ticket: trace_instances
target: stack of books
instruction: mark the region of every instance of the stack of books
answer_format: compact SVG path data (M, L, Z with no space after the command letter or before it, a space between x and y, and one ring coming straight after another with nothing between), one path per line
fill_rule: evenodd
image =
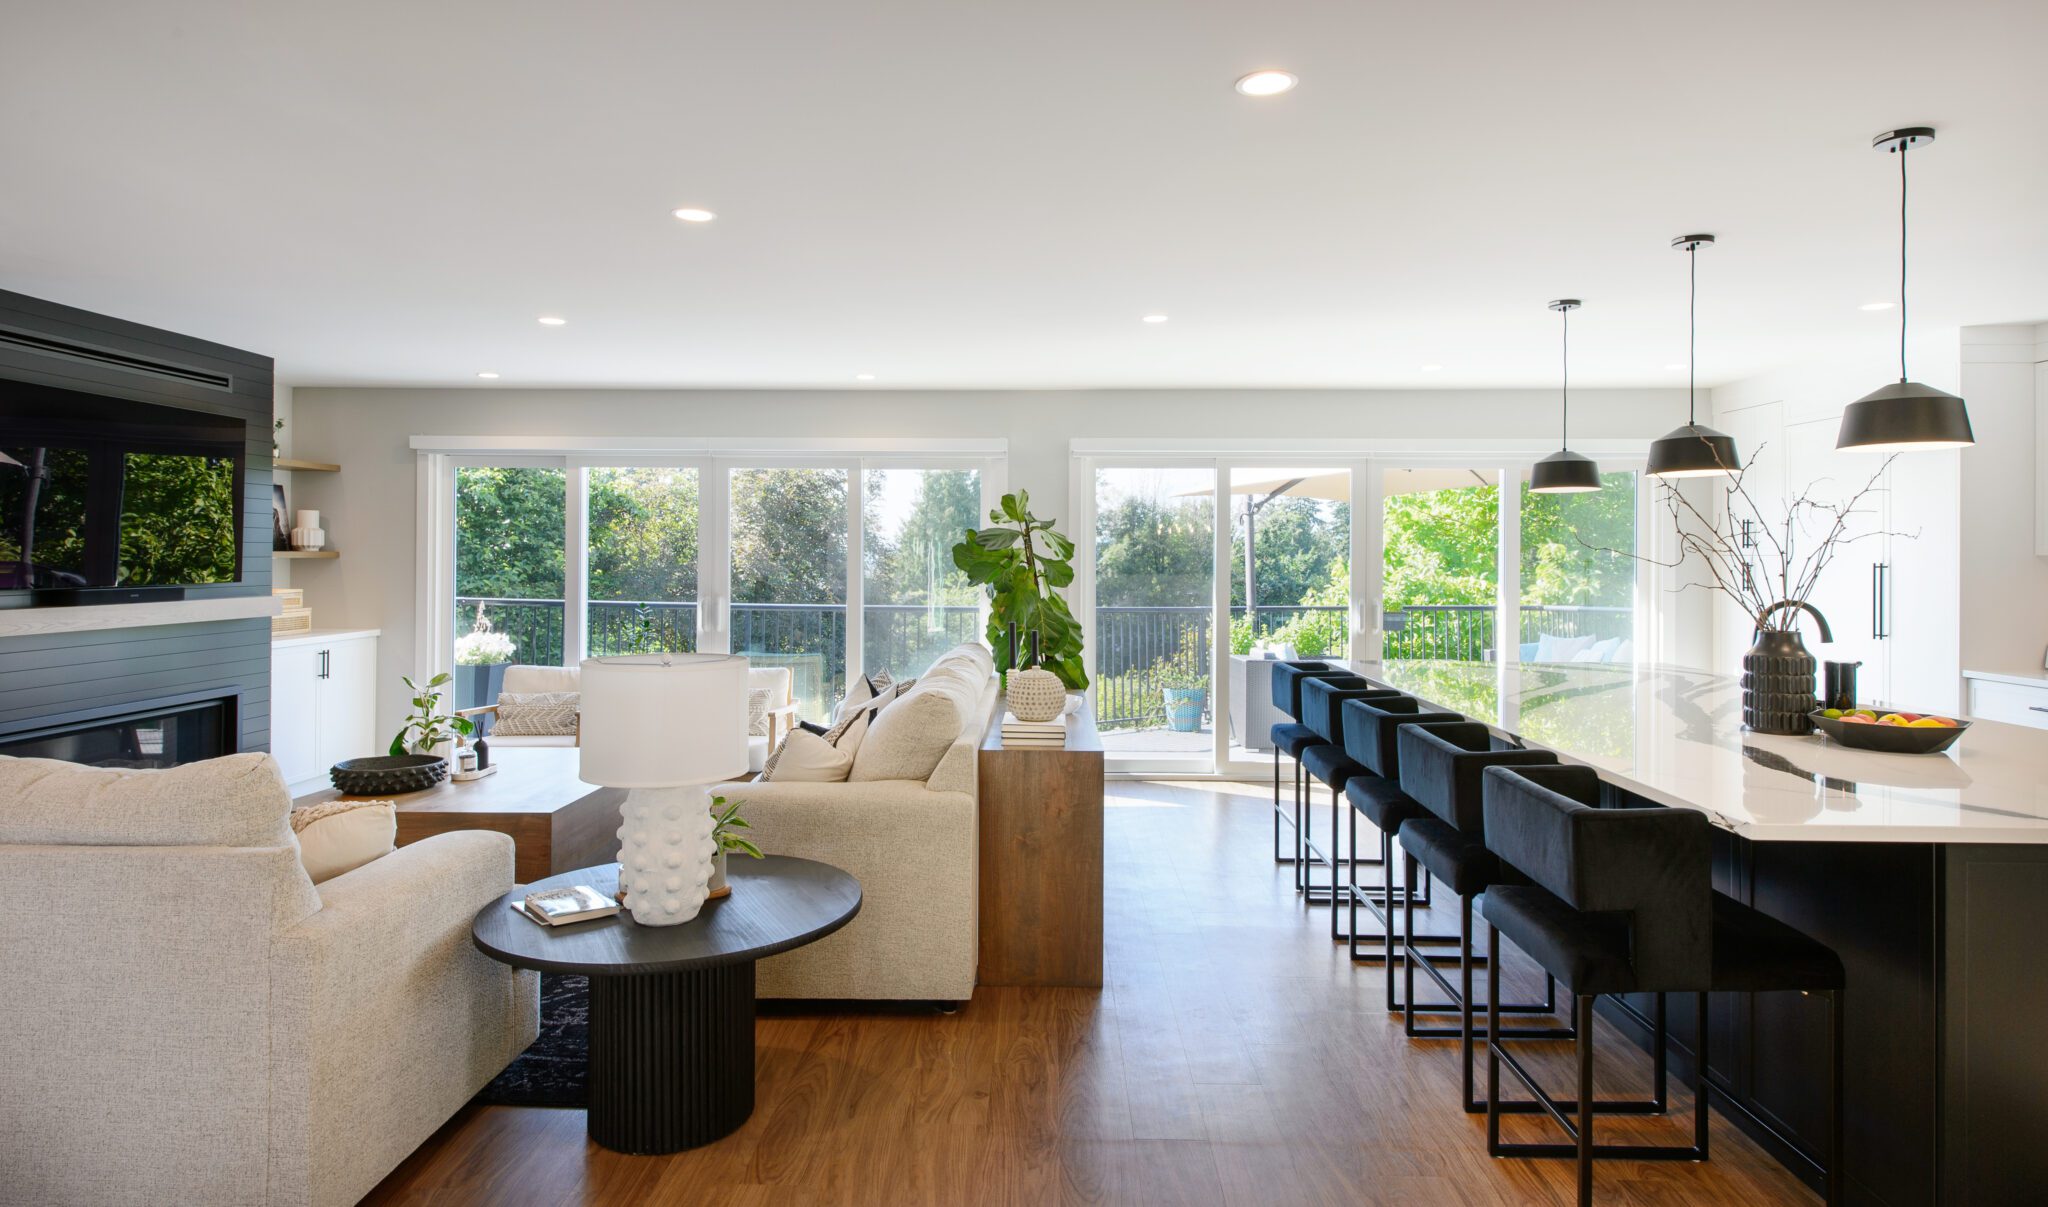
M1036 748L1062 749L1066 745L1067 729L1065 715L1052 721L1028 722L1020 720L1012 713L1006 711L1003 718L1001 732L1004 747L1009 749Z
M512 910L544 926L556 926L617 915L620 911L620 903L588 886L579 885L530 894L522 899L515 898L508 903Z

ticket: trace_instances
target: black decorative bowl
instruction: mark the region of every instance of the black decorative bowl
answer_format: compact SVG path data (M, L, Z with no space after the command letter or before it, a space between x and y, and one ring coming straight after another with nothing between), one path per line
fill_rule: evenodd
M1825 733L1829 739L1846 747L1890 753L1915 754L1939 753L1951 747L1971 725L1969 721L1958 720L1954 727L1921 727L1865 723L1845 723L1841 718L1828 718L1817 711L1809 715L1815 727Z
M430 789L446 777L448 771L447 760L433 755L405 755L370 757L345 760L331 767L330 779L336 789L345 795L354 796L398 795Z

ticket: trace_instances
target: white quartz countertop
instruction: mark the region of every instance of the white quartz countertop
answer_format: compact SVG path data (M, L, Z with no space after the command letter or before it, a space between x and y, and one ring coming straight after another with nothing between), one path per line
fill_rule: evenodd
M1498 732L1595 768L1610 782L1659 804L1701 810L1722 828L1753 840L1890 842L2048 843L2048 731L1980 719L1943 755L1898 755L1845 748L1817 734L1795 737L1752 734L1740 725L1740 687L1734 676L1666 667L1593 664L1523 664L1510 671L1485 663L1415 661L1354 665L1359 674L1486 723Z

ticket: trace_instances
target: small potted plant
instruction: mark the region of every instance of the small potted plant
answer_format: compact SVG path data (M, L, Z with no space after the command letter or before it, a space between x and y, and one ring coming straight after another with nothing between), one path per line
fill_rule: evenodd
M480 603L476 620L471 632L457 639L454 646L456 707L461 710L494 704L502 688L504 675L516 652L516 643L507 635L494 631Z
M713 837L717 845L713 871L709 884L709 896L715 898L729 895L731 890L727 877L727 857L729 851L738 851L757 859L763 858L764 854L758 846L737 831L751 828L749 824L740 814L741 802L730 802L723 796L714 796L711 801L714 823Z
M449 715L441 710L442 689L451 679L451 675L444 671L421 685L408 676L402 680L412 693L411 702L413 711L406 716L404 725L391 742L388 753L392 756L417 755L434 755L447 759L458 736L467 737L475 731L475 724L467 718Z
M1178 652L1155 667L1154 677L1161 689L1168 728L1174 732L1191 733L1199 731L1206 704L1209 677L1199 670L1200 660L1199 635L1192 628L1183 636Z

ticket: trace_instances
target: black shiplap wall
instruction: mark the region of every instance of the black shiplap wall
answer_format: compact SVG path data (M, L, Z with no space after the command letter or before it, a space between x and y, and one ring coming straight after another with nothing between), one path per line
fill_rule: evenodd
M272 579L271 541L273 363L269 357L0 290L0 333L24 334L229 377L225 389L0 342L0 377L240 418L246 421L242 579L238 584L188 588L186 598L269 595ZM270 630L267 620L254 619L0 638L0 735L33 729L63 718L144 701L196 695L239 695L240 750L268 750Z

